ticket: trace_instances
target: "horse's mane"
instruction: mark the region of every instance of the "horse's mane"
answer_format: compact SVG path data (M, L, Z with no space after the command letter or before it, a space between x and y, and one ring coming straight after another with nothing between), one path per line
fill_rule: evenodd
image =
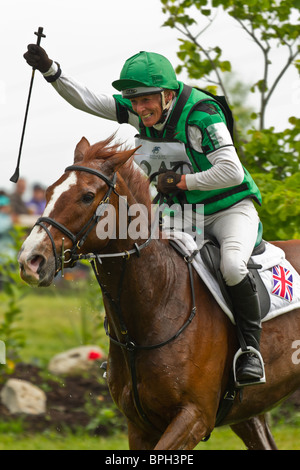
M145 177L134 163L133 158L130 158L119 170L119 174L121 175L137 202L144 205L150 209L151 201L149 186L149 180ZM112 143L116 135L114 134L106 139L90 146L84 156L85 161L92 161L96 159L108 159L117 153L121 152L129 149L124 149L122 143Z

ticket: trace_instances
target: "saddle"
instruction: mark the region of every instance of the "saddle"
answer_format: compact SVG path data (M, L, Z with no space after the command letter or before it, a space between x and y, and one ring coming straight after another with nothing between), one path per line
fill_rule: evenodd
M232 302L227 290L225 282L220 269L220 248L216 240L210 240L203 245L203 246L200 250L201 257L205 265L212 275L216 278L225 301L232 312ZM254 263L252 256L254 256L263 253L265 250L265 243L263 239L260 239L256 245L248 262L247 267L252 273L254 277L259 298L261 311L261 319L263 319L268 313L270 309L270 297L258 271L262 266Z

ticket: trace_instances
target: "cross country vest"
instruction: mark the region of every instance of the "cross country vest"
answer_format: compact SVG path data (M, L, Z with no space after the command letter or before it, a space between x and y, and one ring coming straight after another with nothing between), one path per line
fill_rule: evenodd
M233 137L233 122L232 115L224 97L215 97L201 90L189 87L180 82L180 87L178 97L169 117L162 131L159 133L153 128L144 127L140 119L140 134L136 136L136 145L142 145L135 157L135 161L146 173L150 177L157 172L169 169L184 174L205 171L212 166L205 154L215 150L213 135L209 139L205 146L204 132L201 128L205 115L210 114L210 123L215 118L216 124L221 121L225 123ZM242 183L235 186L207 191L194 190L180 192L180 202L196 205L203 204L205 216L225 209L246 198L251 198L261 205L261 196L258 188L248 171L244 167L244 178ZM203 139L202 146L203 154L197 151L191 147L188 134L188 125L199 127L202 132ZM119 95L115 95L119 122L126 122L127 110L132 111L130 100L125 100Z

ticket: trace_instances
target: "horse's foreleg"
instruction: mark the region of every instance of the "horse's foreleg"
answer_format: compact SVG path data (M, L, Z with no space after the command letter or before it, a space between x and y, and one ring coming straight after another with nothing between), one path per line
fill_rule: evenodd
M277 450L277 447L267 424L265 415L261 415L252 418L246 421L230 426L233 431L240 437L246 446L248 450Z
M156 445L154 450L192 450L198 443L203 438L210 434L211 430L199 410L188 406L181 410L169 425Z
M157 442L157 437L149 432L149 433L142 430L129 420L127 421L128 427L128 436L129 446L130 450L153 450Z

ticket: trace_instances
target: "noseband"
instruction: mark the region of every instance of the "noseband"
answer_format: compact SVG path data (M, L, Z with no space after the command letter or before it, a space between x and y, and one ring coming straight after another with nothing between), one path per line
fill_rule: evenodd
M51 242L53 252L55 260L55 274L61 269L63 277L64 264L71 263L71 265L78 260L81 256L76 254L77 250L81 248L91 231L97 224L104 213L108 204L109 204L111 194L114 192L119 196L115 189L116 185L117 175L115 172L111 181L109 178L102 173L94 169L86 167L74 165L66 167L65 172L70 171L83 171L95 175L105 182L108 186L108 190L98 206L94 214L76 235L72 233L69 229L59 222L50 217L40 217L35 224L41 226L46 232ZM73 245L71 249L64 250L64 238L62 238L62 242L61 257L58 256L54 240L50 231L44 223L47 223L58 229L72 241ZM69 253L69 259L65 260L66 253Z

